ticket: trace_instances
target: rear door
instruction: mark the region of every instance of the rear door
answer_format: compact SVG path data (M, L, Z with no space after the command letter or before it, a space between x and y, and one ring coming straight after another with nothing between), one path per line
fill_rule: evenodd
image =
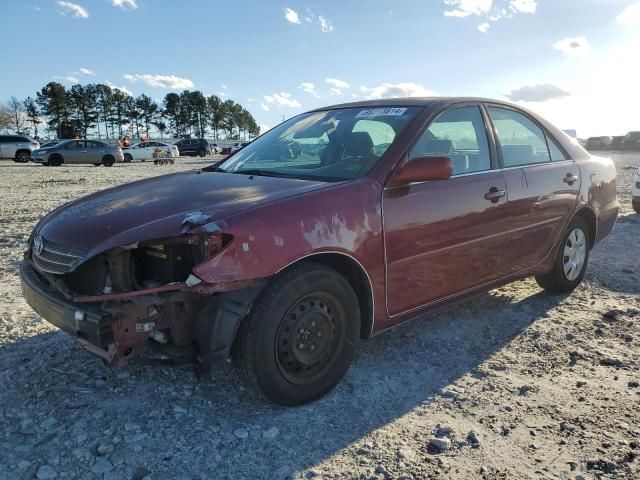
M501 277L509 270L502 253L509 243L505 235L507 202L506 185L503 173L499 170L483 112L478 104L448 109L428 126L409 153L409 159L426 155L449 155L453 161L453 175L448 181L416 182L406 185L385 187L383 194L383 213L387 275L387 304L389 316L394 316L468 290Z
M83 159L86 154L86 141L82 140L74 140L65 144L63 150L62 154L64 159L64 164L72 164L83 163Z
M580 187L580 169L558 146L551 136L533 119L521 112L507 107L489 105L488 110L494 127L497 148L503 165L509 198L508 217L508 229L511 242L505 253L509 258L513 272L532 267L539 263L548 255L575 207Z
M107 145L101 142L88 140L86 143L86 152L85 156L83 160L86 163L97 163L102 162L102 159L107 152Z

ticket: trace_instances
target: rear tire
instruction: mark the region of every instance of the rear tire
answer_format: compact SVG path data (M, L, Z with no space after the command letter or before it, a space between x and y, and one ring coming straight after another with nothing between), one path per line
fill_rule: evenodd
M580 284L584 276L588 262L589 256L590 234L588 226L583 218L578 216L571 221L564 234L560 243L553 266L549 272L535 277L538 285L550 293L557 294L572 292Z
M105 156L102 161L102 165L103 165L106 167L112 167L115 162L115 161L114 157L110 156Z
M359 305L353 289L343 276L331 268L318 264L306 263L294 267L276 277L260 296L250 314L241 324L233 353L236 366L251 385L268 399L281 405L300 405L320 398L336 386L347 371L352 361L359 334L360 318Z

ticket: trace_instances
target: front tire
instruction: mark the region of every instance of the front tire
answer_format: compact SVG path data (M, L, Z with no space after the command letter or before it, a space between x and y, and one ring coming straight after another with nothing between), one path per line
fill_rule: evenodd
M350 284L336 271L321 264L306 263L291 268L276 278L261 295L249 316L241 325L234 351L235 362L239 370L249 383L271 401L283 405L300 405L320 398L337 385L350 366L359 334L360 316L357 298Z
M547 291L554 294L568 293L574 290L581 282L584 276L588 262L590 245L590 234L589 229L584 219L580 217L575 217L568 226L560 244L553 266L549 272L535 277L538 285Z
M16 156L14 160L17 163L28 163L31 157L30 152L22 150L16 153Z
M52 166L57 166L55 167L62 165L63 161L63 158L59 155L53 155L53 156L49 158L49 164Z

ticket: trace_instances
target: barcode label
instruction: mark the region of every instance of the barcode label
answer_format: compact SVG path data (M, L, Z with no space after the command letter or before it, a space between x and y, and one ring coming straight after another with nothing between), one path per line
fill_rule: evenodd
M398 116L402 115L406 112L407 108L396 108L392 107L390 108L379 108L373 109L363 110L356 115L356 118L368 118L380 116Z

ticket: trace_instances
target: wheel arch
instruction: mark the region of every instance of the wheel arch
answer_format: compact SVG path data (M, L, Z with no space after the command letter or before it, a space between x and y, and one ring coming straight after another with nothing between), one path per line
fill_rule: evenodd
M309 254L299 258L281 268L276 274L279 274L301 263L310 262L321 264L332 268L346 278L354 289L358 302L360 310L360 338L366 338L370 337L372 332L374 323L375 305L373 293L373 286L369 275L363 265L354 257L343 252L333 251L328 252L318 252Z
M595 243L597 236L597 217L594 211L590 207L585 205L576 211L573 217L581 217L586 223L589 229L589 249L592 249Z

